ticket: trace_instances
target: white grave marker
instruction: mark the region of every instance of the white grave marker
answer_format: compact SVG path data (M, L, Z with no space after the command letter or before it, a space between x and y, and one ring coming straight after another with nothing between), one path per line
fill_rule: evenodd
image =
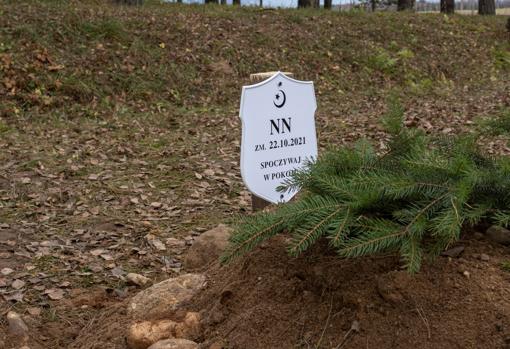
M317 144L314 115L316 108L316 103L313 82L298 81L279 72L271 77L257 84L243 87L240 108L240 117L242 121L241 172L244 183L253 194L272 203L288 202L297 192L280 193L275 190L284 180L290 177L295 170L300 168L305 164L305 160L315 160L317 156Z

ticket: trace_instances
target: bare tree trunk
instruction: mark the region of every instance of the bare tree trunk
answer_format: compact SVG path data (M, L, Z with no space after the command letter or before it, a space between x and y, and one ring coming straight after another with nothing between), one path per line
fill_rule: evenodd
M233 0L233 5L241 5L241 0Z
M259 0L259 7L263 7L263 0Z
M205 4L218 4L218 0L204 0L205 2Z
M400 11L404 11L409 10L407 11L412 11L414 10L415 0L398 0L397 6L397 10Z
M495 5L495 0L479 0L478 5L478 11L479 15L494 15L496 14Z
M143 5L143 0L116 0L116 3L120 4L131 5Z
M376 0L372 0L370 1L371 7L371 11L374 12L376 11Z
M221 5L226 5L227 3L227 1L226 0L222 0L220 1Z
M298 0L298 8L300 8L311 7L312 5L312 0Z
M441 0L440 3L440 12L442 13L449 14L453 14L455 10L455 4L454 0Z
M324 8L329 10L330 9L332 8L332 0L324 0Z

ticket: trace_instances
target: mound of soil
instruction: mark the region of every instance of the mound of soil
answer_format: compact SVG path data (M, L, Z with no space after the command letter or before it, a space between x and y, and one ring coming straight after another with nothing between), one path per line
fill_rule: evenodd
M204 326L202 346L234 349L305 348L510 348L510 273L501 268L501 264L508 256L509 248L472 239L459 242L466 248L459 258L440 257L432 263L426 263L418 274L410 275L400 269L396 256L386 256L340 261L333 253L324 255L327 246L320 246L298 258L289 257L285 249L284 238L277 238L229 265L210 270L208 286L187 308L202 312Z

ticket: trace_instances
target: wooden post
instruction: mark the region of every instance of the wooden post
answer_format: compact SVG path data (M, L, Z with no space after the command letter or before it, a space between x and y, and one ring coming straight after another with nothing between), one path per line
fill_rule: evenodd
M253 194L252 195L252 209L254 212L257 211L262 210L266 207L271 204L271 203ZM272 76L278 72L262 72L264 73L260 73L250 74L250 82L253 83L257 83L262 81ZM282 72L287 76L293 77L293 73L289 72Z

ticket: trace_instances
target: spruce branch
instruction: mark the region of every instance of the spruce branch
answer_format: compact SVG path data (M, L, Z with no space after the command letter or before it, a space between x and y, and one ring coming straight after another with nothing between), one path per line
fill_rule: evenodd
M289 251L293 256L304 252L322 238L328 238L330 246L337 250L341 257L350 258L390 251L398 252L409 273L418 271L425 256L438 254L460 238L461 231L465 226L488 222L504 226L510 226L510 158L486 154L477 147L477 141L482 134L432 137L419 130L406 128L403 124L403 108L393 101L383 122L388 134L387 151L379 155L367 140L358 141L353 147L344 147L324 152L315 163L309 163L281 185L280 190L303 190L295 202L279 205L273 211L256 214L240 221L231 239L231 245L222 260L227 261L252 249L263 241L281 233L288 233L291 237ZM500 130L508 130L506 120L496 125Z

